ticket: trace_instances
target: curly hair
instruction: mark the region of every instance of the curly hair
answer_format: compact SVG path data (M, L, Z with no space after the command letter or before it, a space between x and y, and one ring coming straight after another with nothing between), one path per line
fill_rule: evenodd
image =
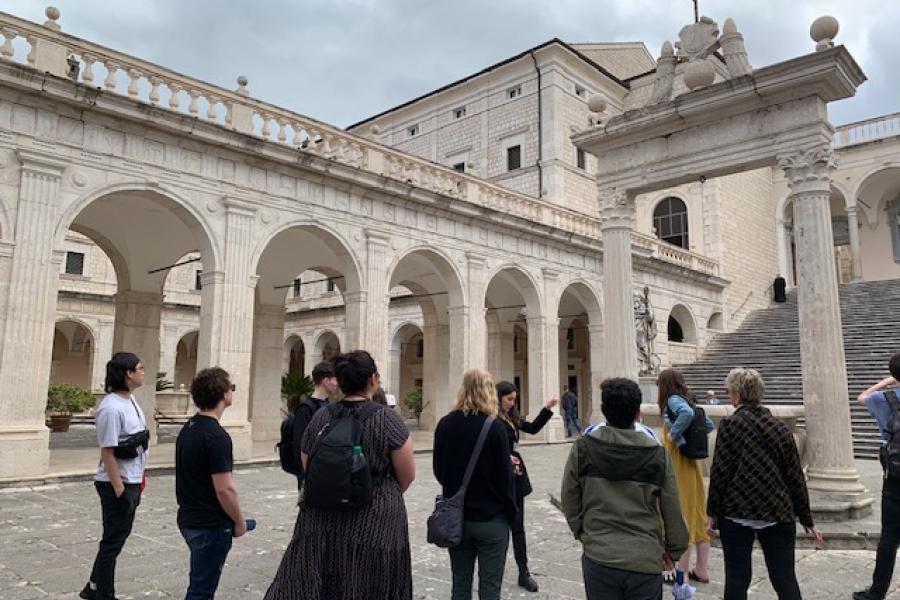
M232 387L229 373L220 367L212 367L201 370L194 378L191 384L190 391L194 404L202 410L209 410L214 409Z
M610 426L622 429L630 429L633 425L637 414L640 409L642 397L640 389L637 383L627 378L610 378L601 382L601 410Z

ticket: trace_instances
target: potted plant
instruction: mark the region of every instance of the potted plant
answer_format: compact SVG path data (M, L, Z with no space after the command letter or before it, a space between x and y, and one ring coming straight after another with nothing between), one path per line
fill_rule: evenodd
M406 406L415 417L418 423L418 421L423 409L423 392L421 387L416 387L408 392L405 397L405 402Z
M46 410L49 417L51 432L64 432L68 431L73 413L87 410L93 407L95 403L95 399L91 391L80 386L69 384L51 384L48 389Z

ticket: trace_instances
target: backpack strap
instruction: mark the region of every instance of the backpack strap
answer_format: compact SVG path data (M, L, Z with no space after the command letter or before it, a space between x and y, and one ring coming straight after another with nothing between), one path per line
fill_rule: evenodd
M471 456L468 462L466 470L460 487L457 494L461 493L464 495L474 471L475 466L479 458L481 453L491 426L495 419L491 416L486 416L485 420L480 432Z
M890 421L888 423L888 433L890 437L890 442L897 435L900 423L900 401L895 390L887 390L883 392L886 401L891 409L892 413Z

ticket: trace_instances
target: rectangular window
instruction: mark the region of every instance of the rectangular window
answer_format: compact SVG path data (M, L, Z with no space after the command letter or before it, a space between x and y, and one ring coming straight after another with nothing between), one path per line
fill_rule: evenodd
M328 278L326 284L326 291L329 292L333 292L335 289L335 285L334 281L330 278Z
M296 298L301 295L301 288L302 282L300 277L293 279L293 297Z
M466 108L464 107L459 107L455 109L454 108L453 113L454 119L459 119L463 118L466 114Z
M586 155L583 149L577 149L577 166L579 169L586 170Z
M568 351L575 351L575 330L572 328L568 328L566 333L567 347Z
M77 252L66 252L65 272L66 274L75 275L84 275L84 264L85 254Z
M407 131L408 137L413 137L419 134L419 125L417 124L412 126L408 127Z
M419 358L423 358L424 354L424 341L423 339L419 339L416 343L416 357Z
M195 290L201 290L202 288L202 283L201 279L202 271L198 270L195 273Z
M463 173L465 172L465 164L464 162L460 162L452 165L452 168L456 171Z
M521 168L521 145L515 145L507 148L507 170L512 171Z
M575 85L575 95L581 98L586 98L587 94L586 90L583 86Z
M513 339L513 346L514 354L519 352L519 339L517 334L514 334Z
M521 86L516 86L507 90L508 99L513 99L522 96L522 90Z

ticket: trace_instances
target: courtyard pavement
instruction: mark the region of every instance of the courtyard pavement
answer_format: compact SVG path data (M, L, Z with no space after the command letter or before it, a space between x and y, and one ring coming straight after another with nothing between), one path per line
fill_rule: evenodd
M0 600L73 599L86 580L100 532L99 502L89 480L26 488L10 488L0 491ZM570 535L564 519L550 501L550 493L558 494L562 467L569 451L569 445L534 445L523 449L536 492L526 500L526 519L532 570L542 590L532 595L515 586L515 566L510 549L502 598L563 599L584 598L580 567L580 546ZM225 599L261 598L271 580L293 529L296 493L294 480L275 466L249 466L234 472L246 515L258 519L259 529L236 541L227 563L217 597ZM187 575L187 550L175 524L174 476L162 473L151 477L132 534L119 560L117 592L120 599L183 598ZM415 599L447 599L450 593L450 568L446 552L425 543L425 523L438 487L431 473L431 455L416 455L417 479L406 496L411 538ZM848 599L852 591L865 587L873 568L874 552L863 550L803 550L797 552L797 571L806 599ZM721 551L712 549L712 584L699 587L698 600L721 598L723 573ZM756 552L750 599L776 598L767 582L761 556ZM897 585L889 597L900 599Z

